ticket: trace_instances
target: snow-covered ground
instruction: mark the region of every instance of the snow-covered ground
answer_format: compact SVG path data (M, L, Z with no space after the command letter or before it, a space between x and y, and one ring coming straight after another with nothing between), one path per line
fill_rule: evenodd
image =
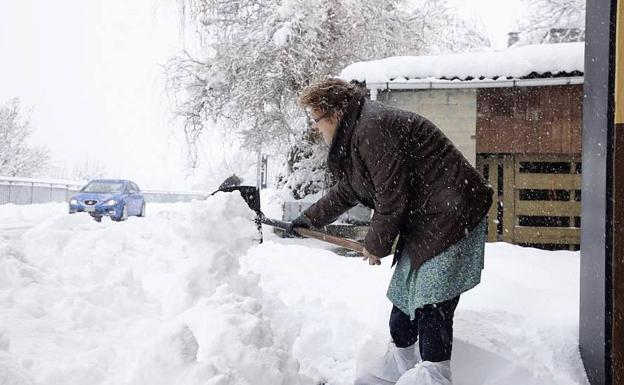
M148 216L118 223L105 220L98 224L86 215L67 215L66 205L0 206L0 384L27 384L184 384L235 385L314 384L322 380L333 385L351 384L358 359L384 349L389 338L386 321L391 306L384 294L392 272L388 258L379 266L369 266L357 258L340 257L315 240L279 240L265 228L265 243L254 243L255 229L250 211L236 194L222 194L201 202L150 206ZM453 359L454 380L456 385L511 384L587 384L578 350L579 253L575 252L550 252L498 243L488 244L482 285L463 295L456 313ZM263 201L265 212L275 216L278 208Z

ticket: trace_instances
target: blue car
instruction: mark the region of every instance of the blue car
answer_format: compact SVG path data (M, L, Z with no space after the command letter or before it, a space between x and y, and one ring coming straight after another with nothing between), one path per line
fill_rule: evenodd
M69 204L69 213L86 212L90 214L96 221L101 221L102 216L108 216L115 221L121 221L126 219L130 216L135 216L144 217L146 204L144 197L138 186L134 182L127 180L118 180L103 179L91 181L81 189L79 193L71 198Z

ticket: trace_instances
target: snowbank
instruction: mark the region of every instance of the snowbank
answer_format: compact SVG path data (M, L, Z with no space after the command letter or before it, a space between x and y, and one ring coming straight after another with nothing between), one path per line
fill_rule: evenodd
M152 205L147 218L131 218L125 222L95 222L86 215L66 215L64 205L0 206L0 218L28 218L42 222L28 231L0 237L0 384L134 384L198 384L219 385L312 384L311 379L324 379L331 385L351 385L358 359L382 352L389 338L387 320L391 305L384 295L392 272L388 260L372 268L357 258L340 257L313 240L276 238L265 228L265 243L257 246L251 212L236 194L222 194L201 202ZM456 315L453 364L454 385L504 384L509 385L588 385L578 349L579 252L551 252L499 243L487 245L483 283L462 296ZM280 195L273 192L263 194L263 210L271 216L278 216Z
M56 202L53 203L25 205L7 204L0 205L0 230L5 230L9 229L31 227L43 220L52 216L59 216L68 212L68 204Z
M144 219L133 217L122 223L107 221L98 224L86 215L57 214L55 206L50 206L50 218L22 234L18 241L0 243L0 373L10 378L0 378L0 383L77 384L250 384L265 385L310 383L299 372L299 365L290 352L289 334L274 327L273 314L265 310L267 303L273 311L285 312L274 299L264 297L255 274L240 274L239 257L256 244L257 231L252 213L237 193L217 195L206 201L161 206Z
M556 74L561 73L584 72L584 42L570 43L531 45L510 48L505 50L430 56L416 56L392 57L380 60L354 63L344 68L340 75L342 79L349 80L366 81L367 84L375 83L398 82L402 83L428 80L445 79L449 80L492 79L522 78L534 72L540 74L549 73Z

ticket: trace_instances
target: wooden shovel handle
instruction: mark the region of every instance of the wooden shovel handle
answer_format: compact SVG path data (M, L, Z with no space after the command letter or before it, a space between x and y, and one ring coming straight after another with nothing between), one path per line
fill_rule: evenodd
M356 252L363 253L363 245L356 241L349 239L335 236L306 228L297 227L293 230L299 234L299 235L319 240L339 246ZM277 220L262 216L260 221L264 224L279 228L284 230L288 229L290 222Z
M310 229L297 227L293 230L303 236L307 237L312 238L333 244L356 252L363 253L363 245L356 241L350 239L329 235L322 232L315 231Z

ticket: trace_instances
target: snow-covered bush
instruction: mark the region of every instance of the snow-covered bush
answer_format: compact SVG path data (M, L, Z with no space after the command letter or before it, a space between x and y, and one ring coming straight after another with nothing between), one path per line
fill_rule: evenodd
M328 148L313 132L307 131L302 134L300 141L290 148L287 161L285 165L285 169L278 179L278 187L288 189L295 199L301 199L308 195L317 193L325 189L331 183L329 174L326 168L326 161Z

